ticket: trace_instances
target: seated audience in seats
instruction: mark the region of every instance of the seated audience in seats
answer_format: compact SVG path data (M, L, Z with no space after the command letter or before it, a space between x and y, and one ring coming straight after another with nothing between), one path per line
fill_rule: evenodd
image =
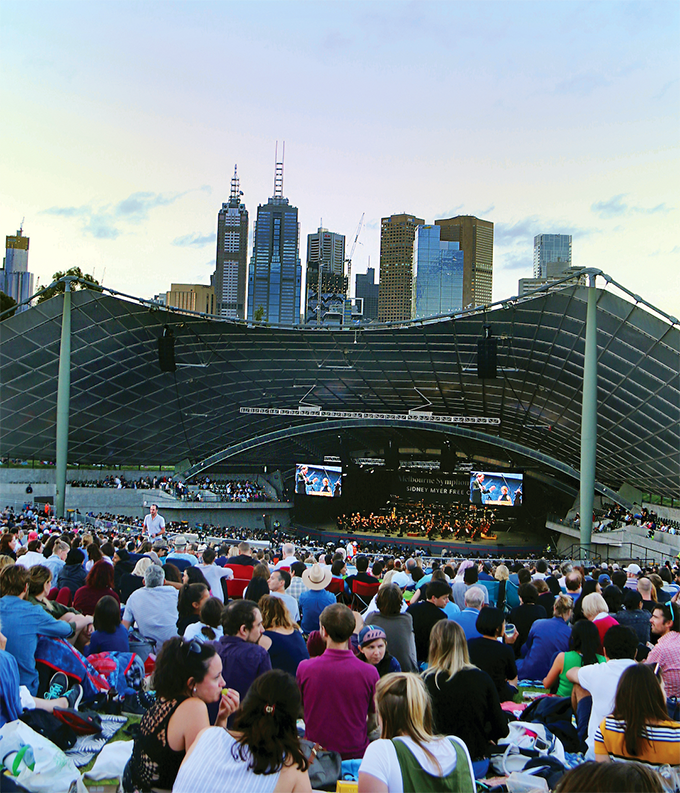
M302 613L301 624L302 633L306 636L319 629L319 619L320 615L326 607L336 602L335 595L325 590L332 578L331 569L315 563L304 571L302 575L302 580L307 590L300 595L299 606Z
M288 610L291 618L294 623L298 623L300 619L300 615L298 601L286 592L291 582L291 576L289 572L283 569L279 569L272 572L269 577L268 584L270 595L281 599Z
M243 598L257 604L263 595L268 595L270 591L268 585L268 581L270 574L268 565L259 563L254 566L252 577L247 585L243 594Z

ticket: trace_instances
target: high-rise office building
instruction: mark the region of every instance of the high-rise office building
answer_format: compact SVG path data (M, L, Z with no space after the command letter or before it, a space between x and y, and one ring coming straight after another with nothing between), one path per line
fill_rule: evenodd
M165 295L165 299L163 305L185 311L199 312L209 314L216 314L215 299L215 294L212 286L197 284L171 284L171 288Z
M463 284L463 308L485 305L492 302L493 261L493 240L494 226L493 222L479 219L473 216L459 216L448 219L435 220L435 225L441 226L441 241L458 242L463 253L464 261Z
M28 260L29 238L23 235L23 226L13 235L6 235L6 252L3 262L3 267L0 271L0 290L19 303L31 297L34 289L34 275L28 271ZM27 309L29 305L25 305L20 311Z
M433 225L424 225L417 228L414 241L412 303L411 317L415 319L457 312L463 308L463 287L464 257L458 242L441 241L441 226Z
M239 188L239 181L236 165L231 182L230 201L223 203L218 215L216 266L212 281L215 293L216 311L217 316L238 319L245 319L245 312L249 216L245 206L241 201L242 193Z
M380 267L380 285L378 311L378 319L382 322L407 320L411 318L413 264L413 244L417 226L425 224L424 220L408 214L397 214L381 219Z
M283 196L283 158L280 163L277 156L275 171L274 194L266 204L258 206L254 235L253 251L249 266L248 306L247 319L252 320L261 316L262 320L277 324L295 325L300 323L301 277L301 264L299 254L299 234L298 209L290 205L288 199Z
M343 320L347 295L347 279L344 273L345 247L345 236L337 233L331 232L324 228L319 228L317 232L307 235L305 320L306 324L323 324L327 317L335 324ZM321 300L317 299L320 290Z
M355 278L355 292L356 298L362 300L362 321L374 321L378 319L379 292L380 285L375 282L375 268L369 266L365 274L357 274Z
M561 234L541 234L534 237L534 246L533 265L534 279L546 278L556 276L571 267L572 261L572 236Z

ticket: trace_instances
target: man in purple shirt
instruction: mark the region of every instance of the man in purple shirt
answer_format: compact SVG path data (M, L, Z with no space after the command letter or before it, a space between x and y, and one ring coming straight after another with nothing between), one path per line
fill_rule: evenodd
M257 643L264 631L262 624L262 615L254 602L247 600L237 600L231 602L225 609L222 616L223 637L213 643L216 651L223 663L222 675L227 686L238 691L242 702L254 679L272 668L269 653Z
M349 640L355 628L354 615L347 606L336 603L325 608L320 617L320 632L327 645L323 655L300 662L297 672L297 679L302 695L306 731L305 737L329 750L340 752L343 760L362 758L368 745L367 725L368 715L373 709L373 697L379 675L375 667L359 660L349 648Z

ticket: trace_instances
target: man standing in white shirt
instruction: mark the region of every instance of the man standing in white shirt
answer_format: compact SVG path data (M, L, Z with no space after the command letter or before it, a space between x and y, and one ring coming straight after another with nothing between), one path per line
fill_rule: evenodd
M144 519L144 529L147 537L151 542L156 537L165 533L165 519L158 512L157 504L152 504L150 507L150 514L146 515Z

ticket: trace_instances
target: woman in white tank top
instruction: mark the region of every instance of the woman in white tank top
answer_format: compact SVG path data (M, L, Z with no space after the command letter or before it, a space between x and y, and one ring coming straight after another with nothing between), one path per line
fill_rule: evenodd
M301 750L296 725L297 715L301 709L301 699L299 689L294 678L285 671L274 669L256 679L249 690L236 717L233 731L214 726L201 731L182 764L173 787L173 793L222 793L226 790L234 790L240 793L311 793L312 789L307 771L308 763Z

